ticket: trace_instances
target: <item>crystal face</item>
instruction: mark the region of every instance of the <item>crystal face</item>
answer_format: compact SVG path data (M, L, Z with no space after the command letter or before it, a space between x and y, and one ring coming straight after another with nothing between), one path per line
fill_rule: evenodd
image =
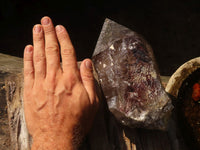
M161 85L159 73L158 73L152 51L146 44L145 41L136 34L132 33L121 37L109 42L106 49L102 51L93 57L94 66L97 72L102 89L110 110L119 121L125 125L133 127L141 127L155 129L163 129L166 127L167 119L173 107L171 101Z

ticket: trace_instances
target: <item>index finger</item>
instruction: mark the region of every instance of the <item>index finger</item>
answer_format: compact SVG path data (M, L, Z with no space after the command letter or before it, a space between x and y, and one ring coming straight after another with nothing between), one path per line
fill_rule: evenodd
M57 27L56 25L56 33L58 38L59 44L60 42L61 52L62 62L63 72L76 72L78 70L76 56L74 48L72 44L69 36L66 30L62 25L58 25Z

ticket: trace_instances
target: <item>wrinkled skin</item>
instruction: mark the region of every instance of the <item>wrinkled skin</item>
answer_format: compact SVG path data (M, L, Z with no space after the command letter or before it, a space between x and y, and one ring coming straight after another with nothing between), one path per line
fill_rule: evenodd
M99 101L95 92L94 84L94 80L92 72L92 63L90 59L85 59L78 70L75 52L67 32L63 26L59 25L55 28L50 18L48 17L41 18L41 24L35 25L33 29L33 45L27 45L24 52L24 104L25 116L28 129L33 138L32 150L48 149L49 150L75 150L81 142L82 138L87 134L92 124L95 114L97 110ZM62 68L60 64L60 53L62 58Z

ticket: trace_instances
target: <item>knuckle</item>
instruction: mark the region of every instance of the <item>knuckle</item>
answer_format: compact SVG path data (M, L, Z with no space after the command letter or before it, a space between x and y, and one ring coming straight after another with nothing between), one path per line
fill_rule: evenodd
M66 82L65 87L67 91L72 91L72 90L76 83L77 79L75 75L71 74L69 74L66 79L67 83L66 81L65 84Z
M46 47L46 54L49 55L53 55L57 54L59 49L58 46L59 45L54 45Z
M30 63L28 62L32 63L33 59L33 55L31 54L32 55L25 53L24 54L24 63Z
M51 26L46 26L45 28L44 26L44 31L46 35L50 34L54 34L55 32L54 28Z
M66 41L67 38L66 35L62 32L57 33L60 35L58 37L60 41Z
M24 71L24 76L27 77L28 76L32 76L34 74L34 70L30 70L26 69Z
M54 91L56 87L56 85L55 80L51 80L47 81L49 82L47 87L46 90L49 91L47 90Z
M68 82L70 83L65 84L65 88L67 93L71 94L72 88L73 90L74 84L72 82Z
M30 56L25 55L24 58L25 63L28 62L32 62L32 59L34 59Z
M42 34L34 34L34 38L32 39L36 42L39 42L44 40L44 38Z
M73 75L73 73L69 73L68 76L67 80L73 82L77 81L76 80L75 72Z
M62 56L66 57L70 57L74 55L74 48L72 47L68 48L66 48L62 50Z
M56 72L52 71L48 71L50 72L47 72L47 81L53 83L51 82L55 82L56 78Z
M87 81L94 81L94 78L92 73L86 72L88 73L84 73L82 77L82 80Z
M52 77L48 77L46 81L46 87L45 85L46 88L45 89L48 93L48 91L51 92L55 91L56 85L55 77L50 78Z
M35 63L44 62L46 58L45 57L45 56L41 54L42 55L38 55L34 56L34 61Z
M35 70L35 73L41 77L45 77L45 70L41 68L39 68Z

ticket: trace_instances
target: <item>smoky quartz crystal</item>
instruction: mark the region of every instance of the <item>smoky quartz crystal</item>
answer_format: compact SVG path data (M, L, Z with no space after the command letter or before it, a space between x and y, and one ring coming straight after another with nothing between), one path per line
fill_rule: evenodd
M108 105L109 109L120 122L125 125L132 127L137 127L153 129L164 129L166 128L170 113L173 107L170 99L161 84L160 77L153 54L151 47L147 43L141 36L125 27L118 24L108 19L105 22L95 50L93 56L93 60L96 71L98 75L99 81L101 86Z

